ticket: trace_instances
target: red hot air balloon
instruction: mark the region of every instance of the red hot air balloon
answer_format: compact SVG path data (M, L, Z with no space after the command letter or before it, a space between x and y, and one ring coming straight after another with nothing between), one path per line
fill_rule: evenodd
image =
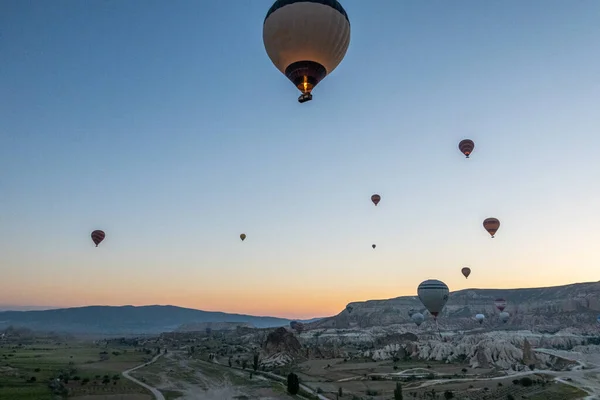
M488 218L484 220L483 225L483 226L488 232L491 236L493 238L500 226L500 222L498 219L494 218Z
M373 194L371 197L371 201L377 206L381 199L381 196L378 194Z
M494 302L494 303L496 307L499 311L503 312L507 304L506 300L502 298L497 298Z
M105 232L101 230L95 230L91 233L91 237L96 246L96 247L104 240L105 236Z
M468 278L471 273L471 269L468 267L465 267L461 269L462 274L466 277L464 278Z
M458 147L461 152L468 158L474 149L474 145L475 146L473 141L469 139L464 139L459 143Z

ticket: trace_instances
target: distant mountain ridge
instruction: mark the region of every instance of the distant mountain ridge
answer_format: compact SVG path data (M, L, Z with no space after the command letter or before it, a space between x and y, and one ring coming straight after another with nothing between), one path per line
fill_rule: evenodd
M600 311L600 282L586 282L552 287L508 289L467 289L451 292L447 303L438 320L443 329L471 329L475 324L474 316L478 313L483 313L486 317L482 329L523 329L552 332L573 326L583 330L597 330L596 318ZM403 296L385 300L372 300L350 303L351 312L346 309L335 316L329 317L307 325L305 329L324 328L365 328L398 324L412 324L408 310L416 310L425 314L427 320L432 320L417 296ZM501 297L507 300L506 310L511 316L506 324L499 323L498 312L494 305L494 299Z
M264 316L257 316L200 310L167 305L135 306L90 306L47 310L23 311L6 311L0 312L0 330L10 326L26 327L34 330L73 333L116 334L154 334L173 331L183 325L196 323L215 322L231 322L246 323L258 328L264 328L286 326L292 320L283 318ZM312 319L302 322L312 322L317 319Z

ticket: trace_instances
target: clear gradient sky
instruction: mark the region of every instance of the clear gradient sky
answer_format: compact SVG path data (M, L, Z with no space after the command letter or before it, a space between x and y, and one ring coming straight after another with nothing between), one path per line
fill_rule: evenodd
M0 2L0 303L61 306L171 304L209 310L295 317L337 314L348 302L415 294L418 283L429 278L442 279L452 289L530 287L600 280L600 2L595 0L461 1L343 0L352 25L351 45L342 64L315 89L313 102L297 103L298 90L271 64L262 44L262 22L273 0L106 0L4 0ZM456 148L459 140L468 137L477 142L473 156L467 161ZM485 217L498 217L502 226L493 240L481 226ZM95 249L89 232L103 228L108 237ZM474 270L467 281L459 272L465 264ZM383 195L378 208L369 201L372 193Z

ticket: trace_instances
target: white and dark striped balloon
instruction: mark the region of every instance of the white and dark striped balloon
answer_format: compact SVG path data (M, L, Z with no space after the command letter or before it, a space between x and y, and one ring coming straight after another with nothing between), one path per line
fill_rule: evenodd
M91 237L96 246L96 247L104 240L105 236L105 232L101 230L95 230L91 233Z
M316 85L332 72L340 63L346 54L350 41L350 24L347 13L337 0L277 0L268 11L263 24L263 41L267 54L275 66L279 70L303 93L310 93Z
M475 145L473 141L469 139L465 139L461 141L460 142L458 146L459 150L468 158L474 149Z
M483 226L486 230L490 234L492 238L494 238L496 233L500 226L500 222L498 219L494 218L486 218L483 222Z
M434 317L437 318L438 314L442 311L449 297L449 287L443 282L438 280L433 279L422 282L418 287L418 296L421 302Z

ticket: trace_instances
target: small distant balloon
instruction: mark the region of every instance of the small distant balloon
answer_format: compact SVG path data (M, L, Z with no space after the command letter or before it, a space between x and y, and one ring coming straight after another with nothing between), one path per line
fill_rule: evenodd
M349 313L351 313L353 309L353 307L354 306L348 305L347 304L346 309L348 312Z
M372 244L372 248L375 249L376 248L376 244Z
M476 318L477 321L481 324L482 324L485 318L484 314L476 314L475 318Z
M105 238L105 232L101 230L95 230L91 233L91 237L96 246L97 247Z
M424 315L420 313L417 312L412 315L411 318L416 325L419 326L423 323L424 319Z
M243 242L246 238L246 234L242 233L241 235L240 233L240 238Z
M497 298L494 302L495 307L500 311L503 312L507 304L507 302L505 299L501 298Z
M371 197L372 202L377 206L381 199L381 196L378 194L373 194Z
M474 149L475 144L472 140L468 139L461 140L458 146L459 150L468 158Z
M501 321L504 323L506 323L508 320L510 316L511 315L507 312L503 312L505 311L501 312L499 316Z
M468 278L471 273L471 269L468 267L463 267L461 271L462 273L465 277L466 278Z
M495 235L500 226L500 222L498 219L494 218L488 218L484 220L483 225L483 226L486 230L491 236L493 239Z

